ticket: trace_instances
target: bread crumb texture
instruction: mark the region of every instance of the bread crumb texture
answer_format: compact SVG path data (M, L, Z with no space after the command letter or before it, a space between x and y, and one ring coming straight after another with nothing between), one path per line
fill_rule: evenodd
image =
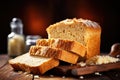
M98 65L103 64L114 63L120 61L120 59L118 58L113 57L106 55L101 55L103 56L98 55L96 56L95 56L87 60L86 63L88 65Z

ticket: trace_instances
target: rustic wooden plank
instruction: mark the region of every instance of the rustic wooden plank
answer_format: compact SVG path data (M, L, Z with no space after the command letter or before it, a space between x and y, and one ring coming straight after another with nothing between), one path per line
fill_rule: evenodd
M25 74L22 72L15 72L12 67L8 64L5 65L5 66L0 69L0 80L32 80L33 79L33 75L29 74Z
M75 77L71 76L73 77L67 76L58 76L60 77L54 76L42 76L34 78L34 80L111 80L108 76L102 75L88 75L86 76L75 76L77 77L73 76ZM112 78L114 79L112 80L118 80L116 79Z
M102 72L116 69L120 69L120 62L116 62L118 63L113 63L98 65L88 66L82 67L74 65L75 66L59 66L55 68L52 70L51 69L51 73L60 72L56 74L61 75L69 75L78 76L82 75L91 74L97 72Z
M120 69L120 62L116 62L118 63L112 63L99 65L88 66L79 68L72 69L71 72L73 75L84 75L93 73L98 72L108 71L114 69Z
M91 75L77 76L67 76L65 75L64 77L64 73L63 75L57 75L55 74L60 73L62 74L60 71L58 71L54 73L55 75L54 76L49 74L52 74L48 71L49 72L41 76L35 77L35 74L33 78L33 74L27 74L26 72L18 71L19 72L14 71L12 67L7 63L6 63L8 59L7 55L6 58L4 54L2 57L2 59L0 55L0 59L1 58L0 61L2 62L2 65L0 69L0 80L119 80L120 78L120 70L114 71L108 71L101 74L103 75ZM67 69L71 70L73 68L69 66L70 67L67 66ZM63 71L66 72L66 68L64 67L63 66ZM69 70L68 73L66 74L69 74ZM77 68L79 68L78 66Z
M50 75L46 74L45 74L39 77L34 77L34 79L32 74L28 74L23 72L15 72L12 67L8 64L5 65L5 66L0 69L0 80L101 80L99 79L104 80L102 79L107 80L111 80L110 77L112 74L111 75L112 71L110 74L108 74L110 72L106 73L109 75L108 76L103 75L97 76L93 75L93 76L90 75L89 77L83 76L83 78L80 76L76 77L72 77L68 76L70 77L62 76L57 76L53 75L55 76L48 74ZM113 80L119 80L119 78L113 78ZM120 75L119 73L118 76Z
M53 77L47 76L41 76L38 78L34 78L34 80L80 80L78 78L68 77L63 77L65 76L62 77L58 76L60 77L54 76Z
M120 69L116 69L116 70L107 71L103 73L103 75L108 76L110 76L108 77L112 80L120 80Z
M9 58L8 57L7 55L3 54L1 55L0 56L0 68L4 66L7 62Z

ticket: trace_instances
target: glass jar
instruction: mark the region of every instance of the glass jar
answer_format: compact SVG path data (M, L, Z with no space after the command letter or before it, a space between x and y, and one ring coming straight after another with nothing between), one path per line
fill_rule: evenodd
M41 39L42 37L38 35L30 35L26 36L26 52L29 52L30 46L35 45L36 45L36 43L37 39Z
M18 18L13 18L11 24L10 22L11 32L8 36L8 55L11 57L15 57L24 53L25 51L25 41L23 33L23 26L22 21Z

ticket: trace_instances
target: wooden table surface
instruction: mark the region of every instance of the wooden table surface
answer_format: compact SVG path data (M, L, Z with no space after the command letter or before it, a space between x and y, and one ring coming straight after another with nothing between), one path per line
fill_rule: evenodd
M47 74L41 75L43 76L39 75L41 76L26 73L26 72L19 71L19 72L14 71L12 67L8 64L8 61L9 59L7 55L3 54L4 55L0 55L0 80L120 80L120 69L112 70L104 72L102 72L98 75L93 74L81 76L73 76L75 77L71 76L58 76Z

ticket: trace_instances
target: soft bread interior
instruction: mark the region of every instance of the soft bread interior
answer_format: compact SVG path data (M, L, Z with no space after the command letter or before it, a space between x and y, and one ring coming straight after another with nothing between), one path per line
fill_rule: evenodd
M23 55L22 55L10 60L9 63L16 64L17 63L24 64L28 65L32 67L32 66L36 67L34 66L39 66L44 63L52 59L53 58L48 58L36 56L31 56L29 55L31 54L27 53Z
M84 46L86 44L84 40L85 28L81 26L81 23L73 24L71 26L71 23L68 23L66 27L66 24L62 24L60 25L56 24L56 25L48 29L52 31L48 31L48 37L51 38L59 38L72 40L77 41L83 44ZM69 25L69 29L68 27ZM78 34L79 33L81 34Z

